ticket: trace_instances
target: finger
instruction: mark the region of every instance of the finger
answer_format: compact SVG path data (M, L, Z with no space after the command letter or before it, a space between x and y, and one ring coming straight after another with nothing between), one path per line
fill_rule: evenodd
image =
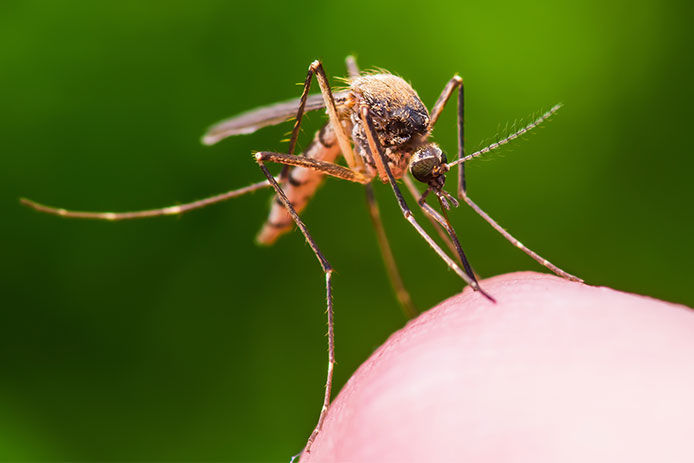
M481 283L499 302L491 305L483 297L467 289L420 316L390 338L355 373L332 404L322 431L303 461L405 462L410 461L694 461L694 449L691 445L691 418L694 414L694 312L685 307L606 288L573 283L547 274L517 273L492 278Z

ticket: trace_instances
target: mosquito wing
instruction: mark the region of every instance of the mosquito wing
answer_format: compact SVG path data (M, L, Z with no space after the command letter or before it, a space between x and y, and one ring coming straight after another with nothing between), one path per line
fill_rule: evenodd
M222 121L210 127L202 138L202 143L206 145L212 145L229 136L252 133L264 127L278 124L286 121L296 116L300 102L299 98L277 103L252 110ZM304 111L307 112L326 108L321 94L314 94L307 97ZM334 94L337 106L341 104L346 96L346 92L339 92Z

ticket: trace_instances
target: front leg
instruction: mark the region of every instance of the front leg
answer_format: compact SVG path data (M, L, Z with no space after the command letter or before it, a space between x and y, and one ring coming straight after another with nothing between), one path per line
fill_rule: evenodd
M464 87L462 78L456 75L447 84L433 108L429 129L431 130L438 119L446 103L457 87L458 91L458 115L457 119L458 135L458 156L457 160L448 164L449 168L457 164L459 165L458 176L458 196L505 238L532 258L559 276L572 281L582 282L583 280L562 270L524 245L510 234L471 200L467 194L464 163L467 158L475 157L497 148L532 130L551 116L559 109L561 105L556 105L547 112L523 128L501 140L471 155L466 158L464 144Z
M470 198L467 193L466 183L464 174L463 161L465 159L463 146L464 140L461 135L459 139L459 157L456 162L460 164L459 176L459 189L458 193L461 199L467 203L470 207L506 239L536 261L557 275L571 281L583 282L583 280L561 269L527 247L514 237L502 227L476 204ZM487 152L504 144L531 130L551 116L561 106L557 105L537 119L518 131L495 143L469 156L470 157ZM462 95L459 104L459 110L458 121L459 133L462 134L463 119L462 100ZM463 93L461 86L460 95Z
M431 131L436 123L446 104L456 89L458 89L458 104L457 108L458 112L458 123L457 127L458 131L458 160L459 165L458 174L458 195L461 199L465 188L464 164L462 160L465 156L464 147L464 87L463 80L460 76L456 74L450 80L444 88L442 92L431 111L431 118L429 126L429 131Z
M337 113L337 109L334 99L326 74L320 61L316 59L309 67L309 73L314 73L316 74L332 127L335 132L339 146L346 161L350 169L356 172L363 173L366 171L361 157L355 155L352 149L350 141L344 129Z
M367 106L360 107L360 116L363 122L368 144L377 167L379 171L384 171L392 188L404 217L450 268L462 279L476 291L478 291L492 302L496 302L493 297L484 291L477 282L461 269L438 245L419 224L414 217L397 185L396 181L389 167L384 153L375 135L376 132Z

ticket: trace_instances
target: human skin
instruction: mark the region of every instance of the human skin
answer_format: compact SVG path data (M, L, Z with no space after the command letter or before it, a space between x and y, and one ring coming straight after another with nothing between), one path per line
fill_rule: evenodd
M611 289L569 282L550 275L527 272L497 276L480 283L498 302L493 305L469 288L416 318L388 339L352 376L330 407L322 430L302 462L450 462L540 462L633 461L694 462L694 311L686 307Z

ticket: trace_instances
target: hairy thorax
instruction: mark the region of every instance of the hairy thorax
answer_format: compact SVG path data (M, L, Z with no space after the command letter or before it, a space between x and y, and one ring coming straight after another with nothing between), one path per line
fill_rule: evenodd
M367 141L362 121L359 115L359 108L363 105L368 107L373 120L377 136L388 160L388 164L394 176L398 179L404 175L413 152L416 147L421 145L427 136L430 117L428 111L413 88L401 78L390 74L363 75L351 81L348 103L340 116L351 133L357 154L361 156L371 176L375 176L378 172Z

